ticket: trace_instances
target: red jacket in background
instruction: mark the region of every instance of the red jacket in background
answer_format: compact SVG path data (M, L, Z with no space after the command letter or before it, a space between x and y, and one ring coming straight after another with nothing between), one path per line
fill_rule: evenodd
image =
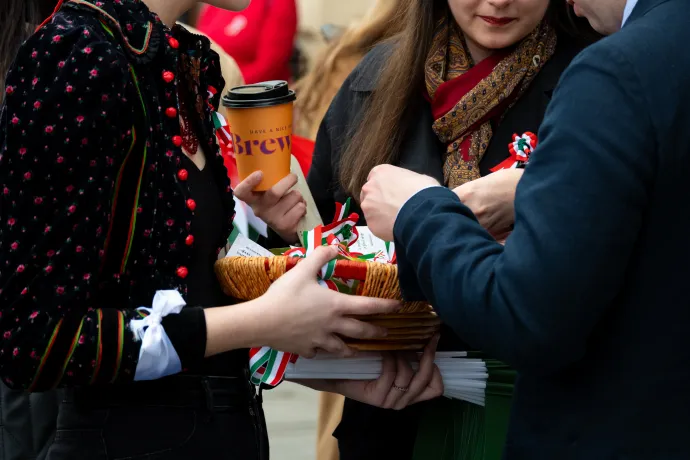
M297 14L295 0L252 0L249 6L243 12L232 12L209 6L205 6L199 18L198 29L220 45L238 64L246 83L254 83L271 80L284 80L289 81L291 76L289 62L292 55L297 28Z

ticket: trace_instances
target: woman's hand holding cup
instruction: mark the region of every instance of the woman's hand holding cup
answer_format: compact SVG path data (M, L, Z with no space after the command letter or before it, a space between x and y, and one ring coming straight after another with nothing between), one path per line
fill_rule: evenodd
M256 187L261 183L263 176L260 171L256 171L239 184L234 191L236 197L250 206L256 216L262 220L270 227L286 242L292 244L298 242L297 229L300 220L305 216L307 209L306 202L298 190L291 190L298 182L297 176L290 174L281 180L268 191L255 191Z

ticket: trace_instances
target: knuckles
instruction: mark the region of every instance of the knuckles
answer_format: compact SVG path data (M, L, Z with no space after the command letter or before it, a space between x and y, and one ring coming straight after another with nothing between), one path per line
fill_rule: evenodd
M311 350L306 350L299 354L301 356L307 359L313 359L316 355L316 350L314 349L309 349Z

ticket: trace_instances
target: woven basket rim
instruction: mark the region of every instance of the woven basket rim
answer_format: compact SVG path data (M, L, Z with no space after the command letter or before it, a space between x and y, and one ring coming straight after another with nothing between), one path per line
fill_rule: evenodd
M337 259L334 270L335 272L334 277L361 281L365 281L368 267L385 265L391 269L391 274L397 276L397 264L383 264L379 262L361 260ZM290 270L303 260L306 260L301 257L292 257L281 255L273 257L261 256L236 256L226 257L217 261L216 264L221 265L233 266L235 261L246 261L247 259L262 260L267 263L269 260L284 259L286 262L286 271Z
M241 300L252 300L263 294L276 279L296 266L304 258L280 255L275 257L261 256L232 256L221 259L216 262L216 273L225 293ZM432 310L427 301L404 301L400 289L398 277L398 268L396 264L385 264L378 262L362 260L338 259L332 274L332 278L360 282L356 289L356 295L399 300L403 302L403 306L398 314L425 313ZM238 281L243 277L237 277L233 275L243 271L247 278L253 280L248 284ZM252 261L248 265L239 261L245 262Z

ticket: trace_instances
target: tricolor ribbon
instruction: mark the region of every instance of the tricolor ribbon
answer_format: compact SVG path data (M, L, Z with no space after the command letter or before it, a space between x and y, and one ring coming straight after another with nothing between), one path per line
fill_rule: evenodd
M232 150L232 137L230 134L228 124L222 114L216 111L211 102L218 93L218 90L212 86L208 86L207 90L208 92L208 98L207 103L211 109L212 113L212 119L215 131L218 138L221 149L224 154L226 149Z
M356 242L359 236L356 227L359 215L355 213L350 213L350 199L344 204L336 204L336 214L332 223L324 226L319 226L310 231L304 233L304 247L294 247L283 253L284 256L305 258L314 251L317 247L331 245L338 246L339 254L337 258L330 261L322 267L318 275L319 284L327 288L341 293L352 294L356 293L358 281L341 279L334 276L337 260L357 260L390 263L395 260L394 247L392 243L387 244L386 254L357 254L349 251L350 246ZM266 347L250 349L250 370L251 380L255 385L264 384L271 387L277 386L283 379L288 362L294 363L299 357L295 354L282 352Z
M213 112L213 121L216 134L218 138L221 149L224 153L228 148L231 152L233 149L232 137L230 133L228 124L224 117L218 112Z
M537 136L531 132L527 132L521 135L513 134L513 141L508 145L509 149L510 157L491 169L491 172L495 172L504 169L516 168L522 164L527 163L531 154L537 146L538 142Z
M212 119L214 126L216 136L222 157L227 170L230 181L233 188L237 186L240 182L234 152L234 146L231 133L230 132L230 127L226 120L221 113L213 111L212 114Z
M264 384L271 387L277 386L283 379L288 362L295 363L299 355L282 352L266 347L261 348L252 348L250 351L250 361L249 365L250 369L251 381L254 385Z
M210 85L209 85L207 89L208 95L208 99L207 104L211 107L212 111L216 111L212 104L211 102L215 96L216 95L218 94L218 90L214 87Z

